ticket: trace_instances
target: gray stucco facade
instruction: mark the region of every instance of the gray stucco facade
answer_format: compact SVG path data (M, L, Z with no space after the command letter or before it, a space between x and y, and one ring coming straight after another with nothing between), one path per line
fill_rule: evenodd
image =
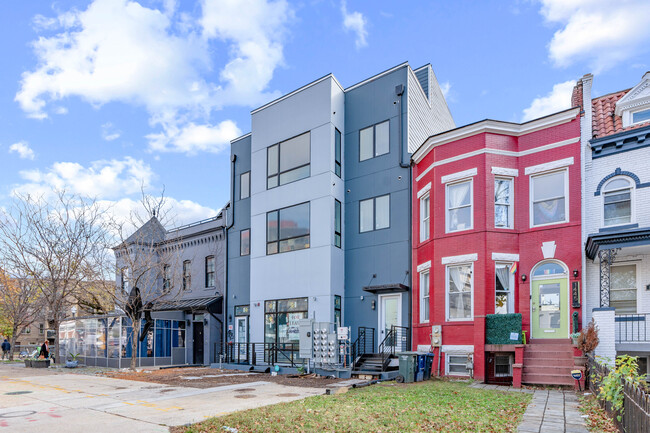
M251 133L232 141L233 164L232 207L228 213L227 325L226 341L235 341L237 322L236 306L249 306L246 337L237 340L256 343L293 341L295 320L304 316L320 321L335 322L340 314L343 325L352 327L352 339L356 338L358 326L376 329L375 346L383 339L380 327L391 325L410 327L411 253L411 221L410 154L427 136L455 127L430 65L414 70L404 63L346 89L330 74L253 111ZM278 185L274 173L276 149L291 148L308 139L309 162L290 174L298 179ZM283 229L295 223L282 218L282 209L308 209L308 235L301 226L300 245L294 240L275 242L276 229L282 239ZM241 230L250 229L250 255L242 256L240 250ZM241 199L241 174L250 173L250 197ZM281 304L272 301L291 299L288 315L281 314ZM339 241L336 219L337 201L341 208L341 237ZM337 157L337 132L341 137L341 159ZM364 156L360 156L360 140L364 135ZM280 165L293 156L280 154ZM360 211L363 206L364 227L362 232ZM387 202L390 209L387 216L383 210ZM342 166L337 174L337 158ZM389 136L387 147L383 137Z

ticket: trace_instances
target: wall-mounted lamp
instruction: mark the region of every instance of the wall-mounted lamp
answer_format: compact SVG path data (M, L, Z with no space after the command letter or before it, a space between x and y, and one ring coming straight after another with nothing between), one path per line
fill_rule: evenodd
M373 300L371 302L371 309L374 310L376 309L376 302L377 301Z
M522 282L525 282L527 280L527 276L524 274L522 274L521 277Z
M208 324L208 320L206 316L203 321L204 325L207 325Z
M573 274L574 278L578 278L579 274L579 270L578 269L574 269L573 272Z
M186 319L186 325L189 326L190 326L191 322L190 319Z
M232 322L232 315L229 314L228 319L229 322Z
M361 302L362 301L364 300L364 296L362 294L360 297Z

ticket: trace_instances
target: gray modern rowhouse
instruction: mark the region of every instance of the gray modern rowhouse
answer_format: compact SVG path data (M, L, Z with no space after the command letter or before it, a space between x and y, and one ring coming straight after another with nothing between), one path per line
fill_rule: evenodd
M411 321L411 218L410 153L429 136L455 126L430 64L413 70L407 62L344 89L331 73L250 112L251 132L232 141L231 151L232 173L231 208L227 211L228 253L226 312L226 342L288 345L298 342L298 320L305 318L351 326L353 340L361 326L374 329L374 347L378 345L392 325L408 328Z

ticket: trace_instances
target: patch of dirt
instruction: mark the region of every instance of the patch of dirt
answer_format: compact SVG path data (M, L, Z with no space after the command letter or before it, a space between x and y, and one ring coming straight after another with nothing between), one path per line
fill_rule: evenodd
M195 367L193 368L172 368L157 370L149 370L137 372L125 371L110 371L102 372L103 376L126 380L130 380L175 386L199 388L207 388L226 385L252 383L250 382L264 381L289 386L320 388L326 388L333 384L347 379L327 378L313 374L307 375L282 375L272 376L268 373L248 374L244 371L234 370L222 370L205 367ZM184 380L182 376L193 376L198 378L194 380ZM241 390L255 390L245 388Z
M300 396L300 394L292 393L281 393L276 395L279 397L293 397Z
M236 389L235 392L248 392L255 391L255 389L253 388L242 388L240 389Z
M242 394L240 395L235 395L235 398L245 399L254 398L257 396L250 394Z

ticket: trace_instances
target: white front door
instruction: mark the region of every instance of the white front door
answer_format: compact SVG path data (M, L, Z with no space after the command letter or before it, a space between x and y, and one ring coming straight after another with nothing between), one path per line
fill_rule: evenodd
M238 349L240 356L245 356L247 352L247 347L248 325L247 327L248 317L246 316L239 316L235 318L235 342L238 343Z
M379 295L379 339L378 343L381 343L391 330L391 326L401 326L402 323L401 318L401 294L393 294L391 295ZM395 345L395 340L394 342L390 345Z

